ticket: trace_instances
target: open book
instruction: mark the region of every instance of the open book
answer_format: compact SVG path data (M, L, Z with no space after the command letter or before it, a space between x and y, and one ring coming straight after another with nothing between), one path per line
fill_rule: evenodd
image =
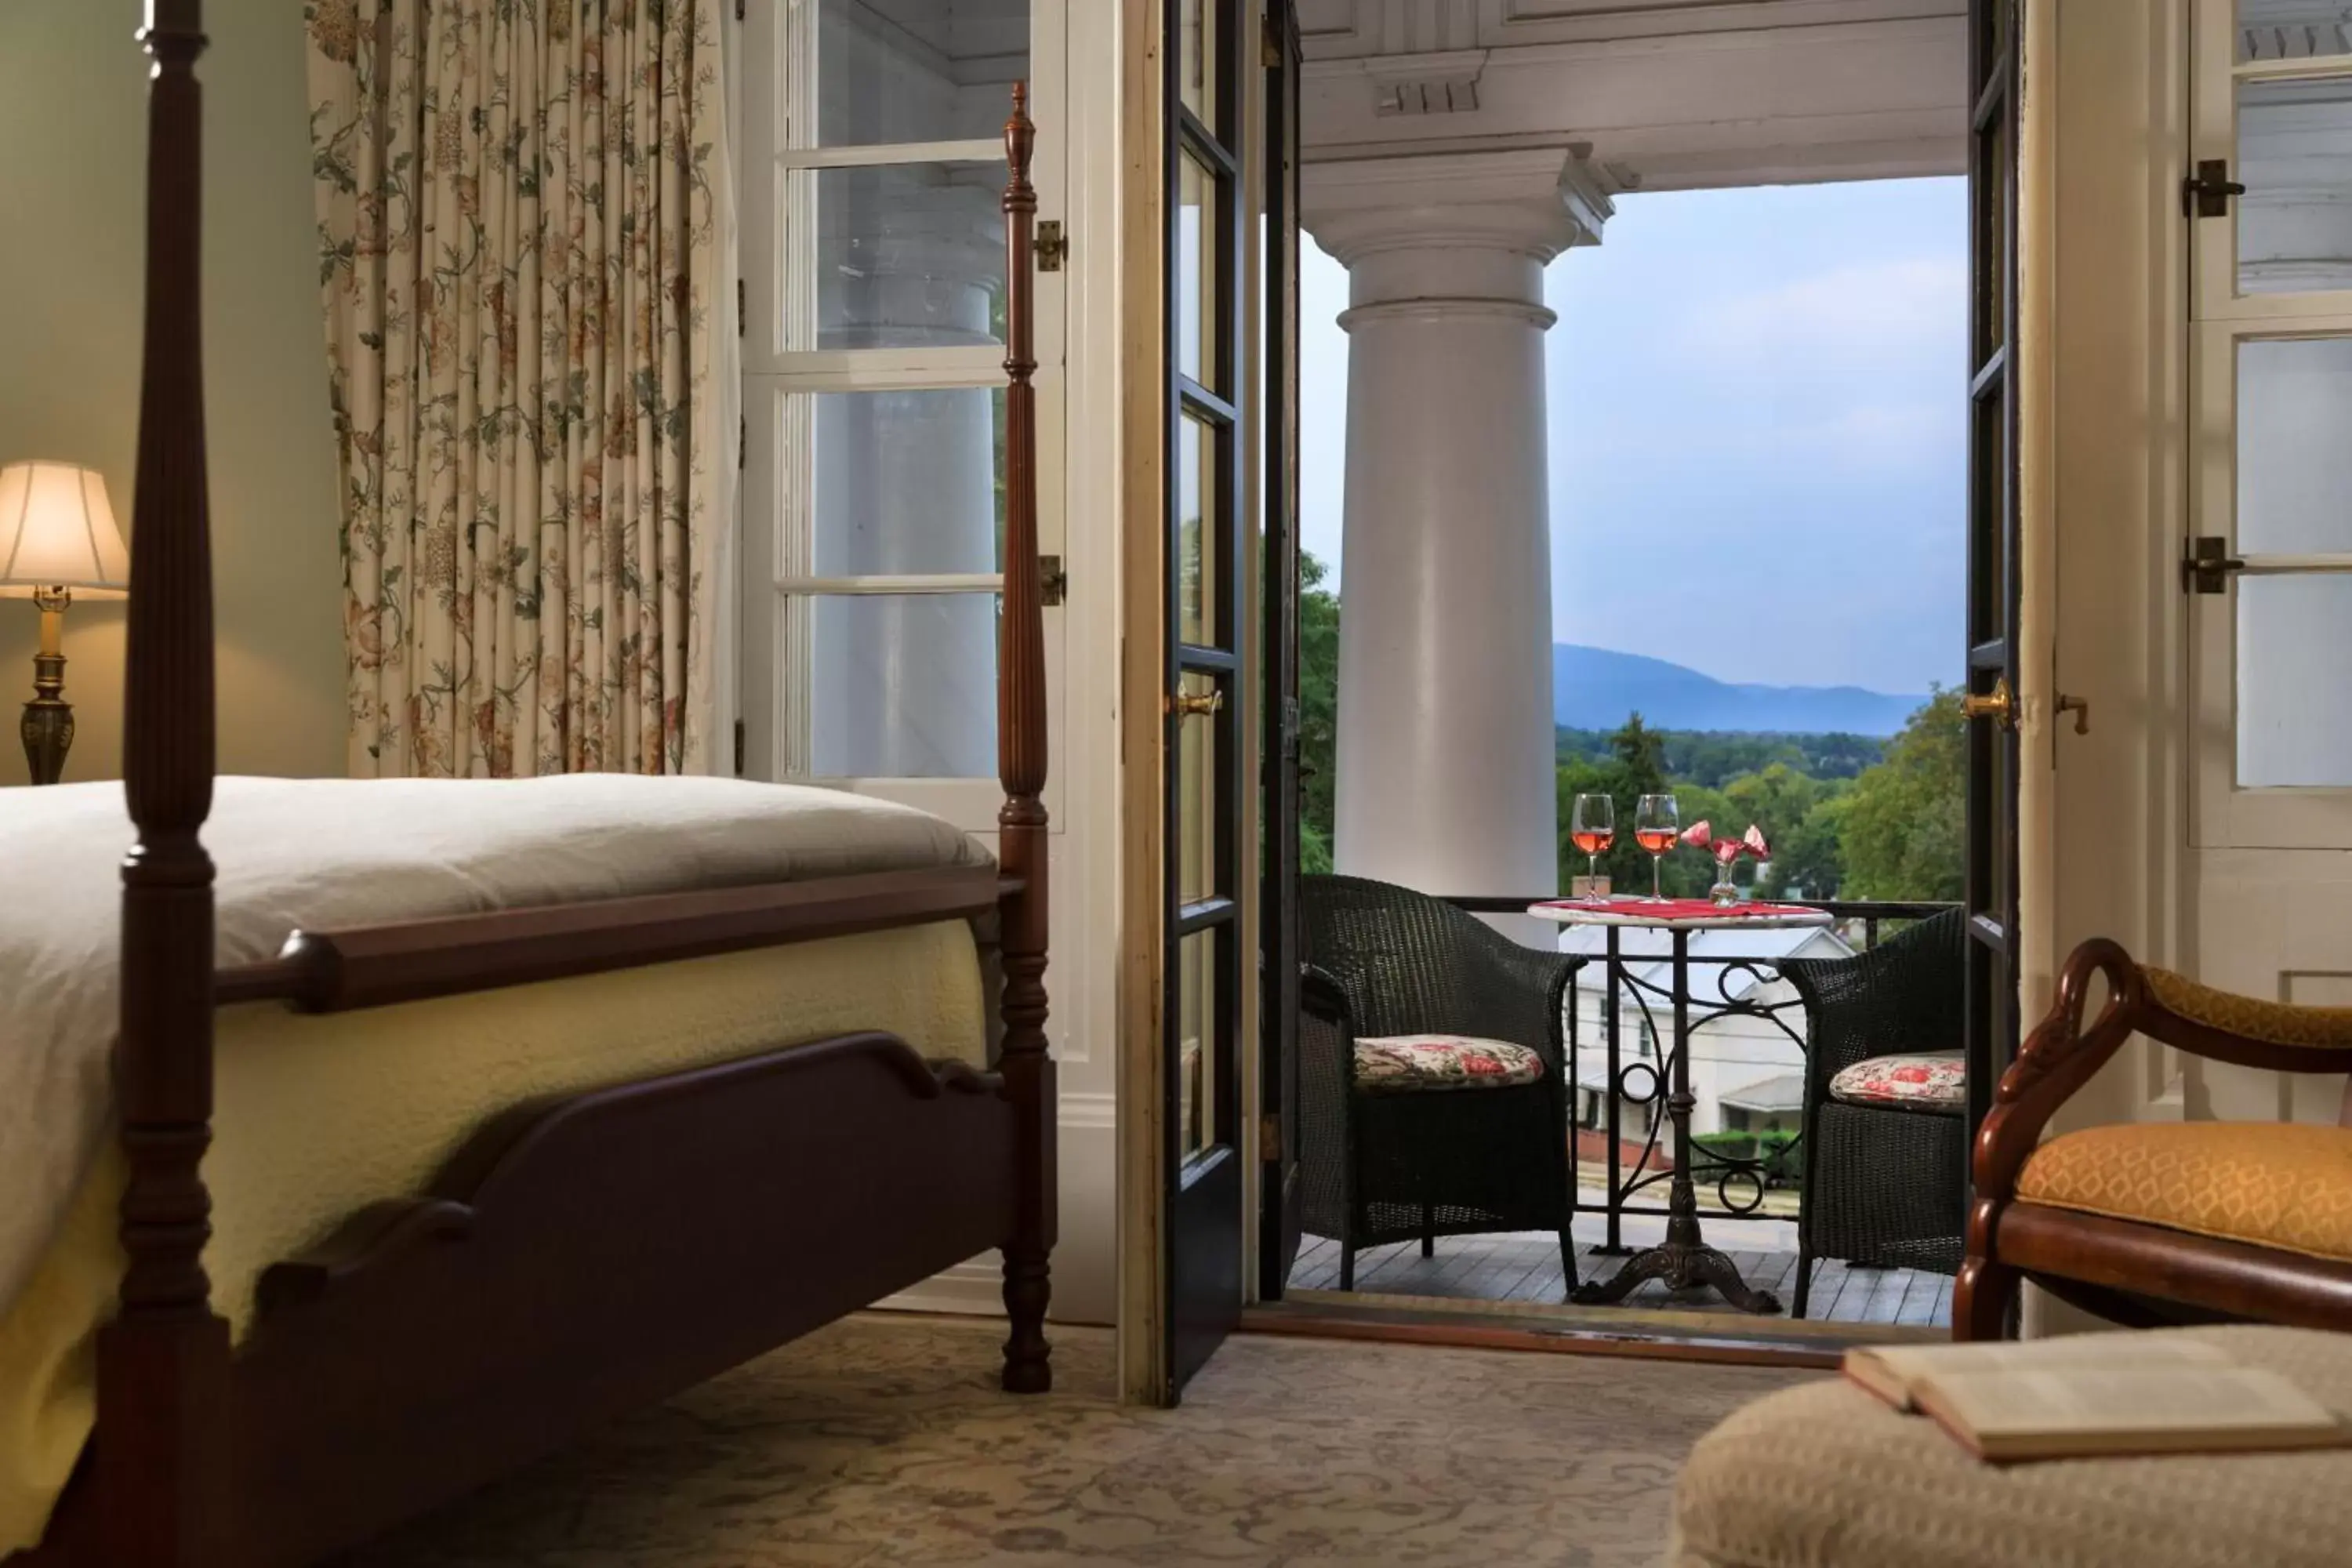
M1843 1363L1846 1377L1896 1407L1928 1415L1979 1458L1990 1461L2172 1453L2214 1453L2352 1445L2352 1432L2334 1412L2274 1372L2236 1366L2222 1350L2189 1339L2118 1334L1930 1346L1879 1346L1849 1350Z

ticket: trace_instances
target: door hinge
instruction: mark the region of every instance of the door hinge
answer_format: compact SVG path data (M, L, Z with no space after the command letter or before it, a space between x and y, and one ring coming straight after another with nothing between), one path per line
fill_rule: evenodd
M746 336L748 330L748 293L746 279L739 277L737 285L739 337Z
M739 471L748 468L748 416L742 416L739 423Z
M2182 184L2182 208L2184 215L2202 218L2222 217L2228 216L2228 202L2231 197L2244 195L2246 186L2228 178L2228 165L2225 160L2211 159L2198 161L2193 174L2184 179Z
M2244 561L2228 555L2225 540L2219 536L2199 536L2190 540L2189 551L2180 563L2182 592L2201 595L2221 595L2226 591L2228 575L2244 569Z
M1067 578L1059 555L1040 555L1040 568L1041 602L1046 608L1063 605L1067 590Z
M1045 220L1038 223L1034 241L1034 247L1038 270L1042 272L1059 272L1068 253L1068 245L1064 234L1063 224L1058 220Z
M734 10L735 18L740 22L745 20L746 13L746 0L735 0Z
M738 719L733 725L733 773L736 777L743 777L746 763L746 727L743 721Z
M1263 1162L1279 1163L1285 1159L1282 1120L1277 1113L1265 1113L1260 1117L1259 1142L1259 1157Z

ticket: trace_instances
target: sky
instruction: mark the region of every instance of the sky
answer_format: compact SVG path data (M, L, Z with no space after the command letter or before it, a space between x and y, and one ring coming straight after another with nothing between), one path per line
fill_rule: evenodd
M1853 685L1908 695L1960 675L1965 549L1966 205L1963 180L1934 179L1621 195L1600 246L1569 251L1546 271L1546 300L1559 317L1546 342L1554 639L1666 658L1723 679L1792 685ZM1345 269L1310 244L1302 274L1302 541L1341 584L1347 337L1335 323L1348 294ZM1663 533L1675 541L1673 573L1631 542Z

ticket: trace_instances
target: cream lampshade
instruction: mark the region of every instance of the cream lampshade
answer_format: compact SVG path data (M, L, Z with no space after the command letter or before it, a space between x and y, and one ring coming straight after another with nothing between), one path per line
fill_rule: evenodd
M0 468L0 597L32 598L41 610L40 646L35 657L35 698L26 703L20 727L34 784L55 784L60 775L75 731L71 708L63 700L62 614L76 594L91 598L121 597L129 584L128 552L100 473L92 468L52 461L25 461Z

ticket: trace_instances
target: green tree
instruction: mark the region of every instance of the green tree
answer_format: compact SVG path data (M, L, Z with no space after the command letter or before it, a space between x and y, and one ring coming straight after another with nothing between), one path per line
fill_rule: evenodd
M1830 899L1842 896L1844 876L1840 834L1852 793L1850 780L1823 781L1823 794L1794 824L1768 826L1766 830L1771 838L1773 856L1759 883L1767 896Z
M1965 821L1965 740L1959 690L1937 688L1888 746L1885 760L1859 774L1845 803L1838 837L1845 874L1842 892L1851 899L1946 900L1961 897Z
M1328 568L1312 555L1300 552L1299 665L1301 806L1300 852L1302 871L1318 875L1332 871L1335 809L1337 710L1340 606L1338 595L1321 586Z

